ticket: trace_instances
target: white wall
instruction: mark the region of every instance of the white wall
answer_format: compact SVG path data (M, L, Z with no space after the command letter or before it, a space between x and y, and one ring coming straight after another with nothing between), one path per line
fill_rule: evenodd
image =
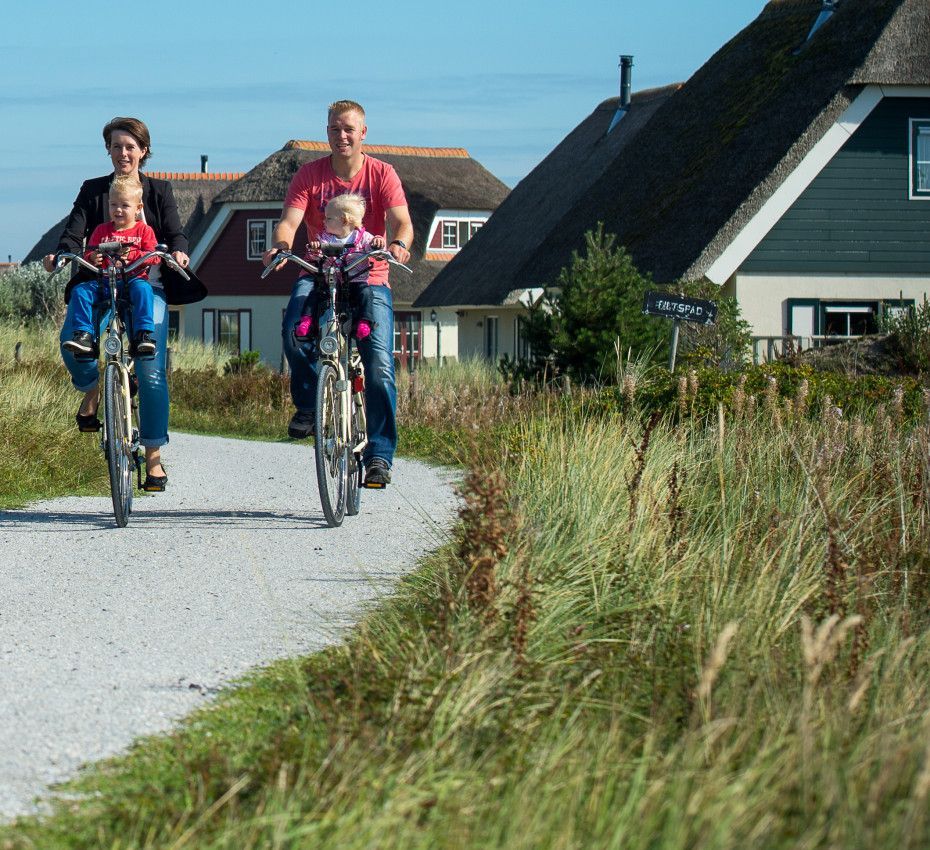
M738 273L728 281L724 288L725 294L736 296L740 306L742 317L752 325L752 334L760 336L780 336L787 332L787 300L796 298L828 300L874 301L901 297L919 302L930 293L930 278L913 276L899 277L870 277L835 275L829 276L813 275L785 276Z
M261 351L263 362L272 368L279 369L281 364L281 322L283 311L288 301L288 296L209 296L202 301L185 307L181 320L182 334L197 340L202 340L202 310L232 310L251 309L251 349Z
M500 307L484 307L458 311L458 333L459 337L458 356L462 358L484 357L486 353L486 322L491 316L498 319L498 350L495 362L507 354L512 358L515 356L515 323L517 318L527 312L523 307L513 306Z
M459 355L459 337L458 318L454 310L436 309L437 323L430 320L431 309L420 310L423 318L422 329L421 354L424 359L435 360L437 356L437 341L439 345L438 355L445 359L456 359Z

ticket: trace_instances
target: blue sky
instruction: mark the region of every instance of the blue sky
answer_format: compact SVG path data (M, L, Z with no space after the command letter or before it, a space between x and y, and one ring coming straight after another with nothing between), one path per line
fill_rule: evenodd
M324 139L325 105L344 96L362 102L368 112L369 143L462 147L508 185L513 186L602 100L618 93L618 55L633 54L633 91L688 79L713 53L761 12L764 0L611 0L535 3L532 14L521 5L475 0L464 5L428 2L266 5L238 0L114 4L91 0L73 6L47 0L7 3L0 42L0 260L21 259L46 229L67 213L83 179L107 173L110 167L99 131L113 115L136 115L147 122L153 136L150 170L197 171L202 153L209 154L210 171L247 171L291 138ZM81 44L68 43L73 32Z

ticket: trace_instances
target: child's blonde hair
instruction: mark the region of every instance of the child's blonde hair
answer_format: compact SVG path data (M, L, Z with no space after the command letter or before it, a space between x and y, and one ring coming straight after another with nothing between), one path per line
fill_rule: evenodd
M113 196L134 197L138 203L142 203L143 189L141 182L135 175L117 175L111 182L109 189L108 195Z
M355 192L334 196L326 205L325 211L326 215L341 215L346 222L355 229L361 228L366 207L365 198Z

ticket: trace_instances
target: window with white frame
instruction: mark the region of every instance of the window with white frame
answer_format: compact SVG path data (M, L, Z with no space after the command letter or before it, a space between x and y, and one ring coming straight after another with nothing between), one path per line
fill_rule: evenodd
M459 249L464 246L475 233L480 229L484 222L484 220L444 218L440 223L442 235L441 248L446 249Z
M263 254L271 244L273 231L277 221L273 219L249 219L247 223L247 260L261 260Z
M911 131L910 140L910 155L911 165L910 176L911 198L930 198L930 118L925 119L910 119L910 126Z
M202 312L202 337L205 344L214 344L231 354L238 355L245 351L251 350L251 309L216 310L205 308Z

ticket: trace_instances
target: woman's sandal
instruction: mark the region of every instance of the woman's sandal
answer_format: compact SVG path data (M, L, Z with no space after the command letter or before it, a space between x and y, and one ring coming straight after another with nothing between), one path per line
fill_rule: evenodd
M102 427L102 423L98 418L96 413L90 414L80 414L80 408L75 417L79 432L86 433L94 433L100 431Z
M168 478L167 474L160 476L155 476L148 472L142 486L143 491L150 492L163 492L165 491ZM162 469L166 472L162 464Z

